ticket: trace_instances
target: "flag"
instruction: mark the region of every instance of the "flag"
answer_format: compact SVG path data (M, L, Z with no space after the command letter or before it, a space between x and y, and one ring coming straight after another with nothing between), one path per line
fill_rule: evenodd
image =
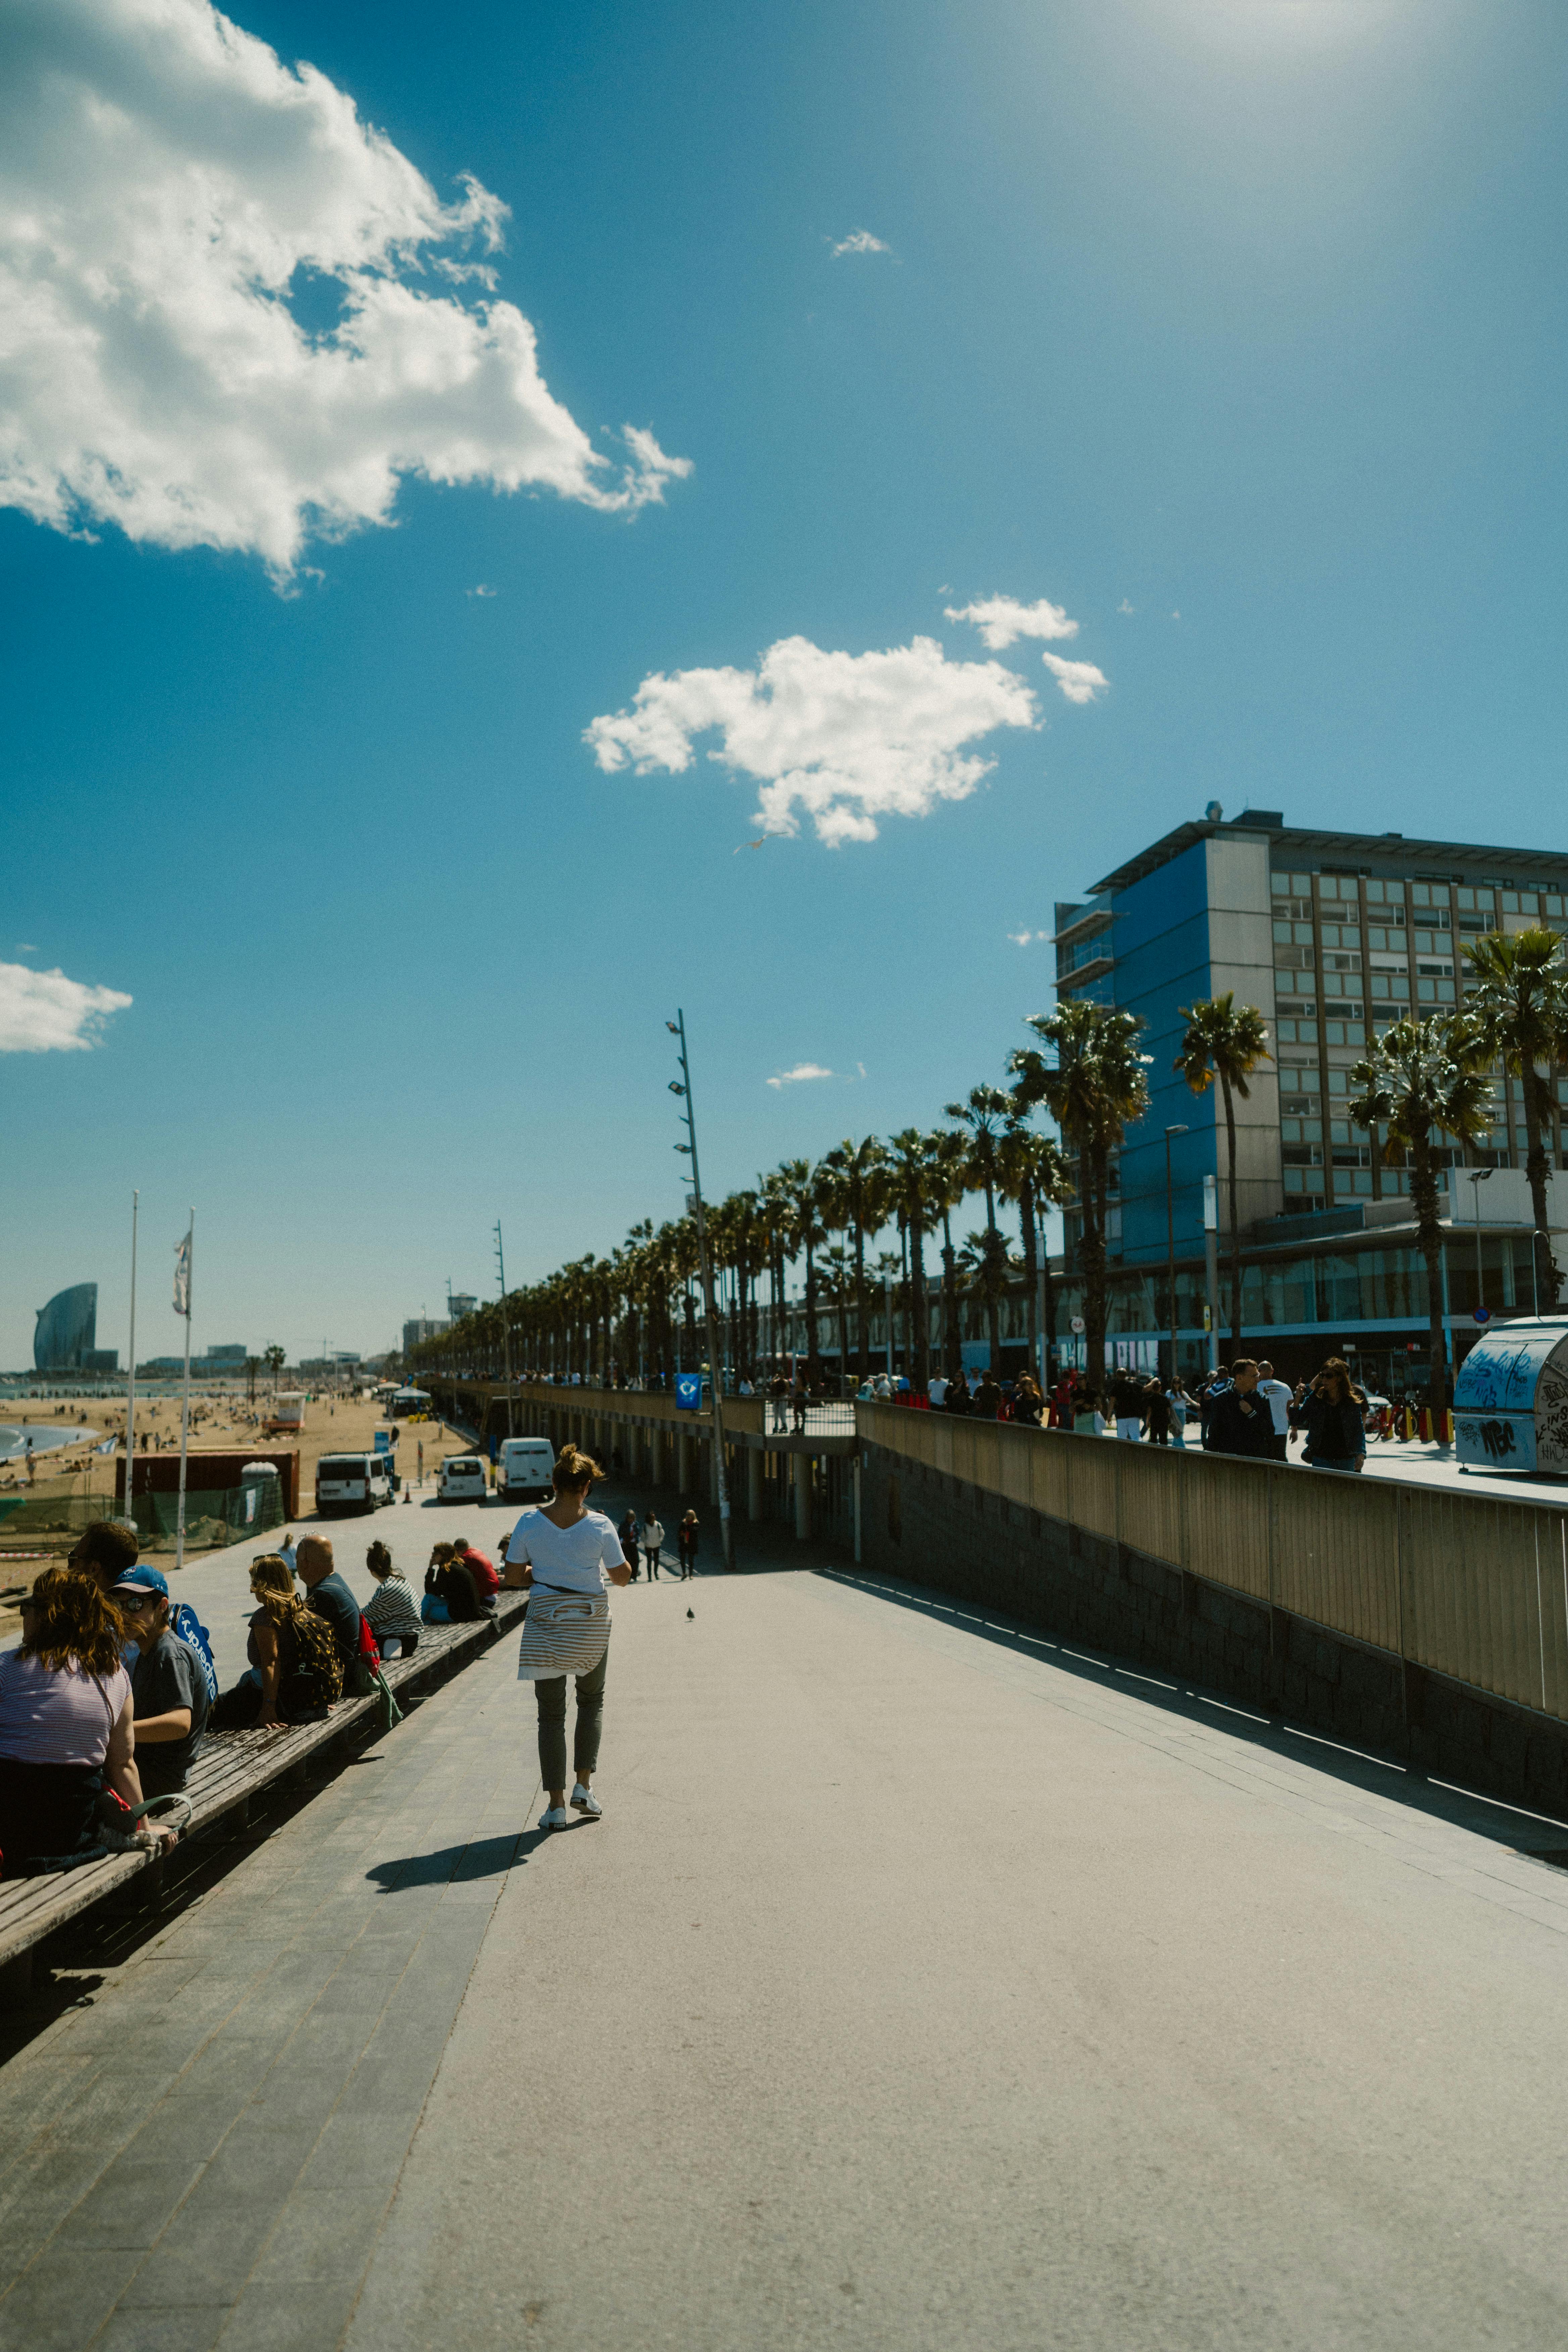
M174 1306L175 1313L190 1318L190 1265L192 1234L188 1234L175 1247L176 1262L174 1288Z

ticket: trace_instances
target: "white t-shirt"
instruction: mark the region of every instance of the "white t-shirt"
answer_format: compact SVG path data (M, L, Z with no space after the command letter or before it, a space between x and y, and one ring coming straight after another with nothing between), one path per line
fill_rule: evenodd
M1268 1400L1272 1418L1274 1434L1285 1434L1289 1429L1289 1408L1293 1393L1290 1386L1276 1378L1258 1381L1256 1392Z
M948 1391L949 1383L945 1378L939 1375L931 1379L928 1386L928 1396L930 1404L932 1409L941 1409Z
M538 1585L562 1591L603 1592L610 1580L605 1571L610 1568L624 1569L625 1556L616 1529L605 1515L591 1509L570 1528L561 1528L536 1507L522 1513L512 1534L506 1555L508 1565L530 1563Z

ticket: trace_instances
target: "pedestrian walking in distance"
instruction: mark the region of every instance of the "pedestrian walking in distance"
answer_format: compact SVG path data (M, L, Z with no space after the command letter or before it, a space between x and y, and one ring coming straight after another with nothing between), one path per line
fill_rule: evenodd
M1290 1419L1293 1393L1288 1384L1276 1377L1272 1364L1266 1359L1258 1362L1258 1394L1268 1402L1272 1420L1271 1450L1275 1458L1282 1462L1289 1461Z
M687 1580L694 1575L699 1542L700 1530L698 1517L694 1509L688 1509L678 1529L678 1539L681 1580Z
M650 1514L642 1526L642 1545L645 1562L650 1580L658 1580L660 1572L660 1553L665 1532L656 1515Z
M1330 1358L1314 1379L1298 1418L1306 1433L1305 1455L1314 1469L1352 1474L1363 1471L1365 1460L1365 1433L1362 1407L1358 1404L1349 1367L1342 1358Z
M519 1679L535 1682L541 1777L548 1798L539 1827L551 1832L569 1826L566 1794L565 1676L575 1675L574 1775L570 1806L586 1818L599 1819L602 1809L591 1788L599 1751L610 1622L606 1587L627 1585L631 1574L614 1523L588 1505L592 1486L606 1475L592 1458L567 1444L554 1465L552 1503L522 1513L507 1549L507 1583L531 1591L519 1656Z

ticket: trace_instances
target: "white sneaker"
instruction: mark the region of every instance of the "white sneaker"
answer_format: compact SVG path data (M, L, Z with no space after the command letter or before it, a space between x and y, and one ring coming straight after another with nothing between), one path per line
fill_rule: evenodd
M542 1831L554 1831L563 1829L569 1825L569 1817L565 1807L548 1807L541 1817L538 1826Z
M574 1785L570 1801L572 1807L580 1813L589 1818L597 1819L602 1817L602 1807L591 1790L580 1782Z

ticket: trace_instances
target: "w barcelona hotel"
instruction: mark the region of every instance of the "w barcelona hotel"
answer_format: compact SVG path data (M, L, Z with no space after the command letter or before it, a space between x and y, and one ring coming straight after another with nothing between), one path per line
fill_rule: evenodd
M1405 1170L1380 1164L1377 1137L1347 1119L1350 1071L1379 1031L1396 1020L1464 1006L1466 939L1546 925L1568 935L1568 856L1489 845L1288 828L1279 812L1248 810L1229 823L1214 805L1204 822L1185 824L1096 882L1083 901L1056 905L1058 998L1089 997L1141 1017L1152 1108L1124 1137L1107 1232L1110 1301L1107 1359L1152 1367L1168 1358L1167 1202L1175 1237L1179 1369L1189 1378L1209 1361L1205 1216L1217 1217L1221 1274L1213 1320L1229 1351L1229 1169L1219 1088L1195 1097L1173 1069L1189 1005L1228 992L1264 1013L1272 1054L1235 1102L1245 1348L1293 1381L1335 1352L1347 1354L1364 1382L1390 1394L1422 1378L1428 1318L1426 1265L1417 1245ZM1500 1066L1493 1070L1489 1129L1469 1148L1442 1139L1443 1310L1454 1365L1475 1339L1479 1304L1496 1319L1552 1310L1557 1302L1537 1298L1522 1105ZM1552 1072L1556 1109L1546 1144L1554 1171L1568 1171L1568 1069ZM1062 1276L1074 1297L1079 1219L1067 1211ZM1568 1226L1568 1172L1552 1179L1549 1224ZM1553 1256L1568 1265L1568 1235L1553 1237Z

